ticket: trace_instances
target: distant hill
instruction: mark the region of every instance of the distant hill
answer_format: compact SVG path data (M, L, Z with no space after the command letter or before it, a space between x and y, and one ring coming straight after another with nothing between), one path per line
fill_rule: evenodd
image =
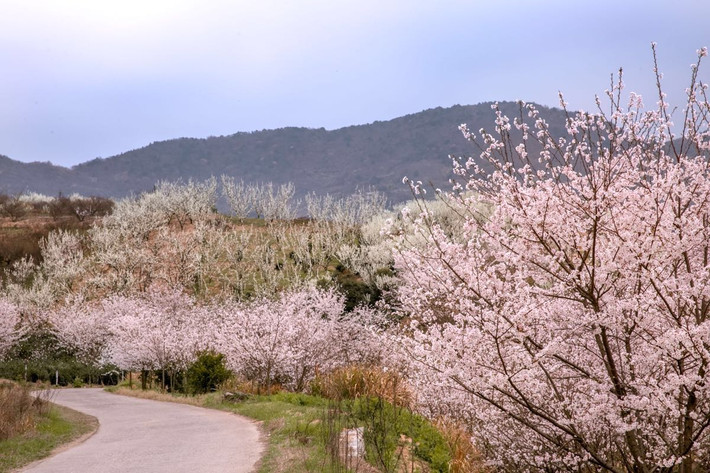
M182 138L159 142L109 158L97 159L68 168L45 163L22 163L0 155L0 192L12 193L32 191L55 196L58 192L119 197L148 190L159 180L192 179L200 180L223 174L231 175L249 182L271 181L275 183L294 182L299 196L312 191L342 195L353 192L356 188L373 187L387 194L394 203L410 198L408 187L402 184L402 178L406 176L445 188L451 173L449 155L468 156L476 152L462 136L457 127L466 122L473 131L482 128L492 130L494 117L489 102L478 105L431 109L391 120L327 131L323 129L286 128L236 134L202 139ZM555 129L561 129L565 117L561 110L539 106L541 113ZM505 102L499 105L511 117L517 115L517 103Z

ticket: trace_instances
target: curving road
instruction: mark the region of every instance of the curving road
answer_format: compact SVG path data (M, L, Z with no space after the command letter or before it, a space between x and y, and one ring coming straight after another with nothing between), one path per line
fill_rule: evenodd
M157 473L164 472L247 473L253 471L263 450L258 429L253 422L230 413L181 404L153 401L111 394L99 389L68 389L55 391L53 402L96 417L100 423L97 432L86 441L19 471L35 473L114 472L139 471Z

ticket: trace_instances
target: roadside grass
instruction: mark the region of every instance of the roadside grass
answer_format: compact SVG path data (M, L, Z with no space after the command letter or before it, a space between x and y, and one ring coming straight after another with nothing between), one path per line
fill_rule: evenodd
M324 412L327 407L325 399L303 394L279 393L269 396L255 396L248 400L236 403L221 403L225 408L244 416L261 421L263 431L267 438L267 448L258 473L283 473L316 472L332 473L346 471L328 455L322 440L324 433L323 424Z
M0 473L8 472L48 456L55 450L96 430L98 423L95 418L62 406L52 405L50 409L38 420L34 428L22 434L0 441Z

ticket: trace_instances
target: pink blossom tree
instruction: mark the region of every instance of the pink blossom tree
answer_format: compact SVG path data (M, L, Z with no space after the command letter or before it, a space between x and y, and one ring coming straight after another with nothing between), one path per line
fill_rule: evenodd
M60 344L74 354L77 359L84 363L91 365L97 365L105 361L106 349L111 333L111 327L104 310L79 298L68 305L57 308L48 312L45 319L50 323L51 331L57 338Z
M449 205L466 220L458 237L448 236L424 209L416 219L417 237L428 244L408 244L409 235L400 238L395 262L403 280L399 295L410 319L402 344L414 362L415 377L424 405L468 423L478 444L494 465L506 471L696 472L710 469L710 385L707 374L710 360L710 107L696 71L707 49L700 50L677 135L659 82L658 108L645 110L640 97L631 93L628 107L621 107L621 76L609 93L611 112L567 114L566 137L554 137L533 106L521 104L519 116L511 120L496 107L495 133L480 132L478 138L462 125L462 132L479 148L479 159L456 160L454 170L461 180Z
M362 308L353 315L344 315L344 298L333 290L321 290L313 288L302 288L284 292L275 300L263 298L246 303L232 302L223 305L217 318L221 321L217 349L226 355L230 368L248 378L257 382L269 392L275 382L294 390L304 390L318 371L328 371L348 363L362 361L376 352L370 343L370 328L374 315Z
M122 369L157 370L161 372L163 387L166 380L165 376L186 368L188 364L194 360L198 352L211 347L209 341L214 338L211 322L212 318L202 309L196 305L192 298L177 290L166 290L152 289L138 296L114 296L104 301L102 305L103 316L110 325L111 334L106 345L107 358Z

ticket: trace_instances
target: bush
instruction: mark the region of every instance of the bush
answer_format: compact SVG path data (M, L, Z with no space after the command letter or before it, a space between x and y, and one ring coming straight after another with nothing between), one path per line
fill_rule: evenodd
M27 214L28 207L25 203L20 200L18 196L14 196L7 199L3 199L3 203L0 206L0 215L8 217L14 222L18 221Z
M111 214L115 205L113 201L107 198L95 196L87 197L68 197L60 194L48 204L48 209L49 213L55 220L63 216L74 216L79 222L83 222L89 217L96 217L105 216Z
M194 394L200 394L216 390L218 386L223 383L233 375L225 366L223 354L210 351L199 353L197 360L190 365L186 373L187 382L187 386L190 392Z

